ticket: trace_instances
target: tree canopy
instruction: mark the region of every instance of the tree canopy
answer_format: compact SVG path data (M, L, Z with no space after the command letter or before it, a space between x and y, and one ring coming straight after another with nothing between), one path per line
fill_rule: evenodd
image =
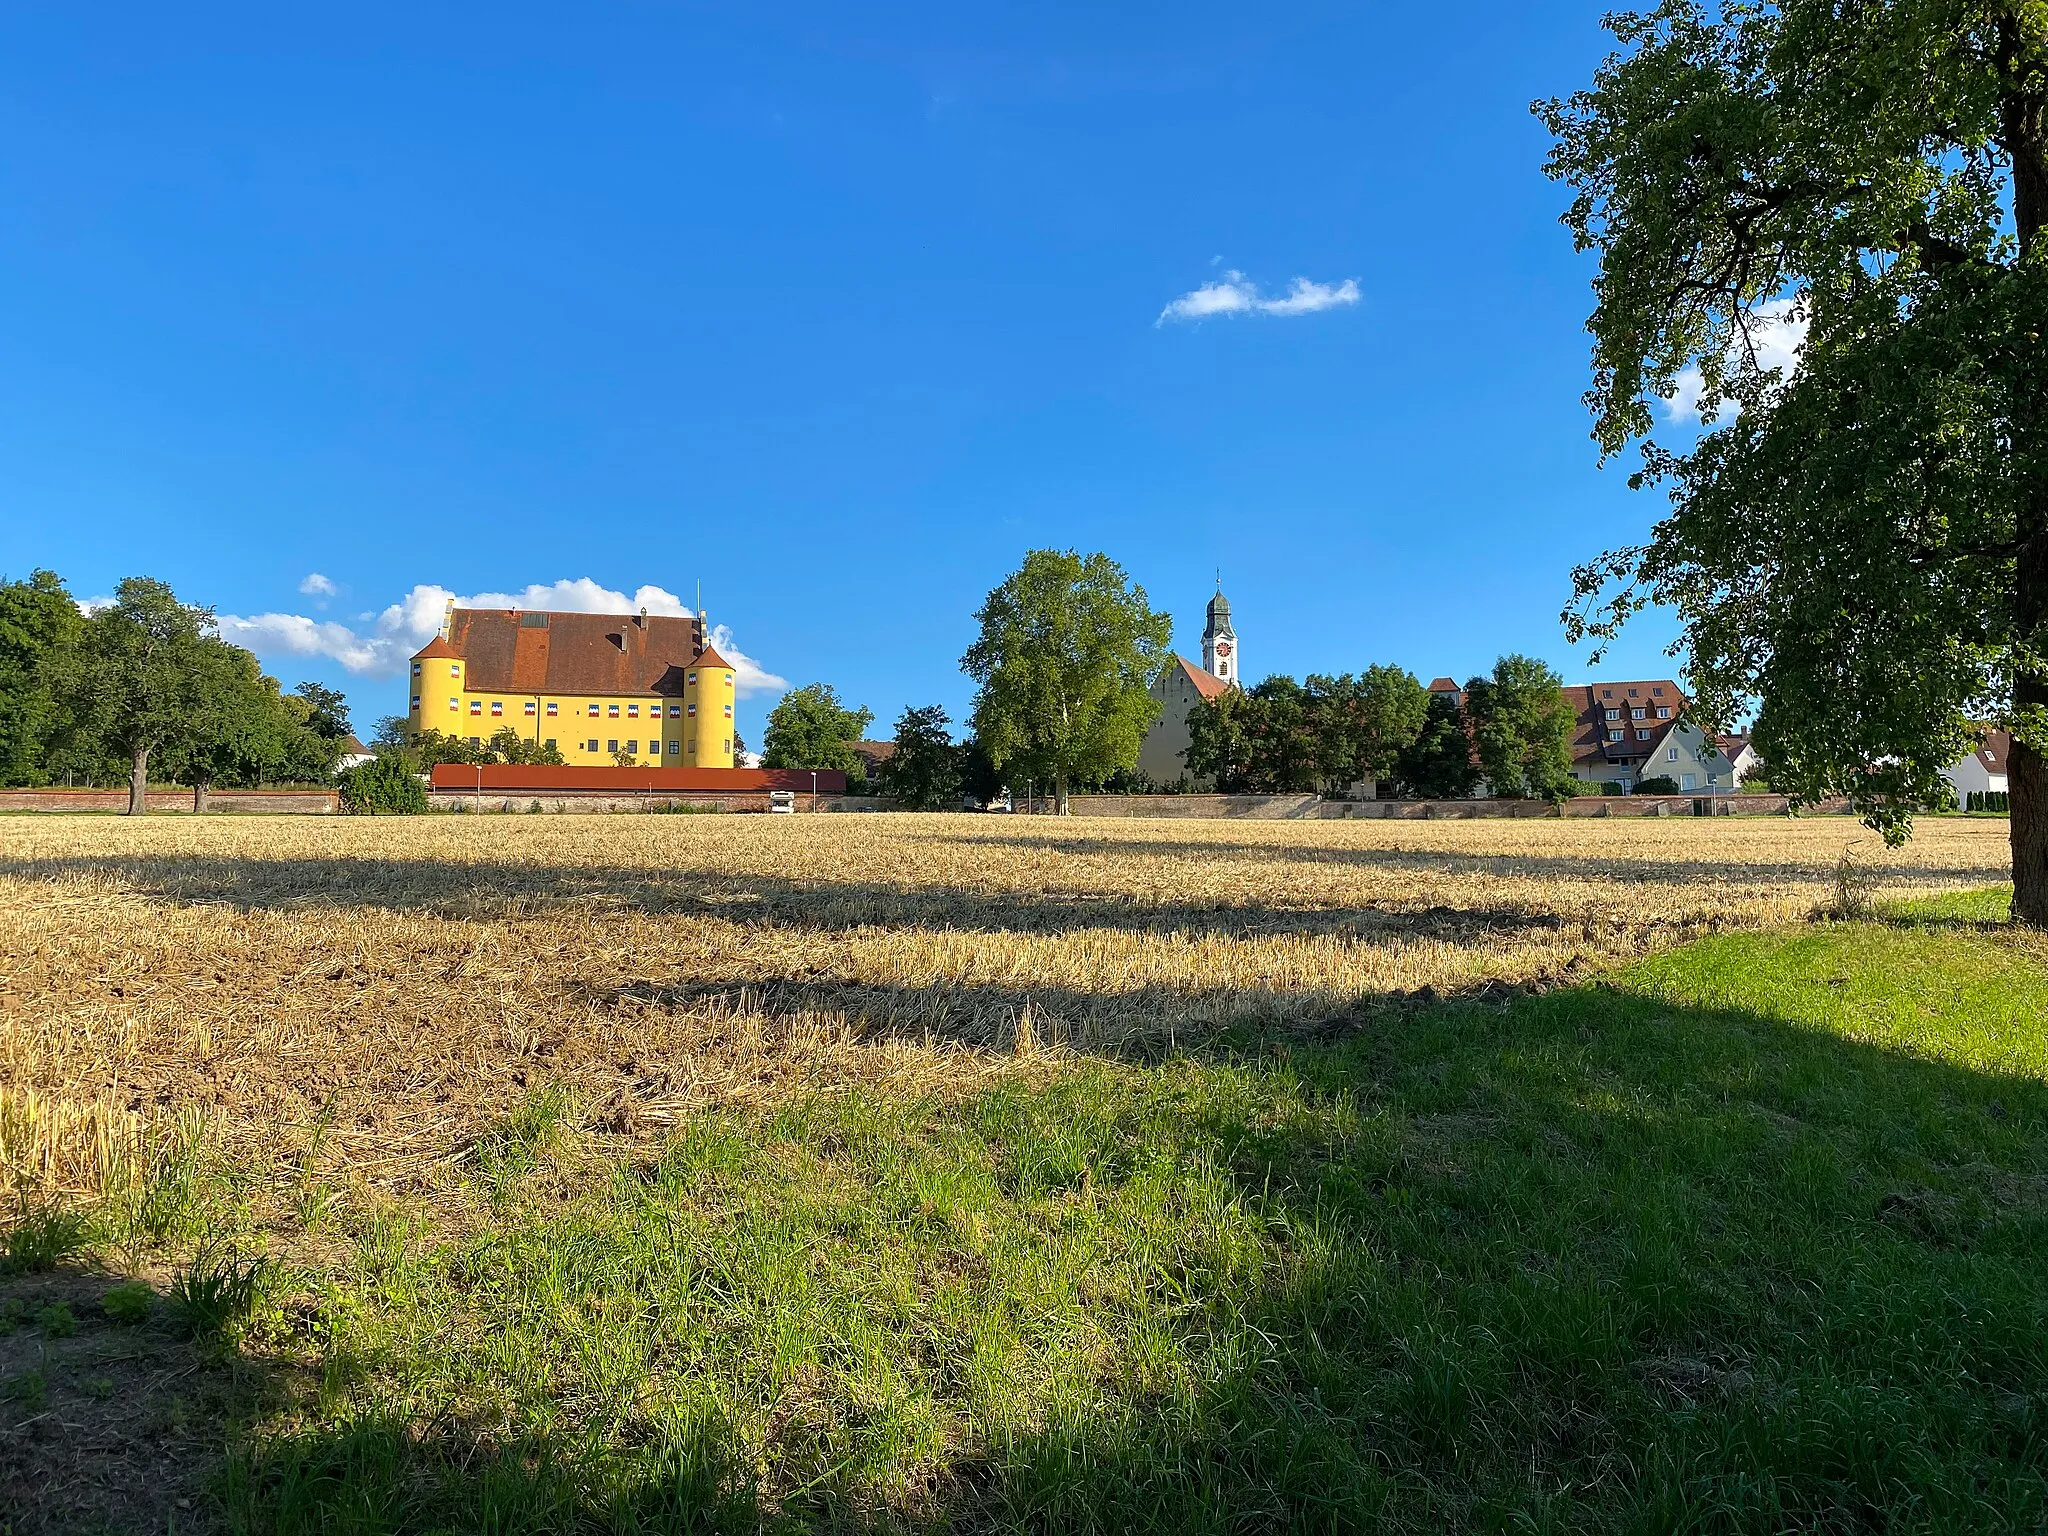
M1609 20L1620 46L1585 91L1537 107L1556 139L1548 170L1575 191L1566 220L1581 248L1598 253L1591 404L1603 452L1644 443L1640 485L1668 485L1672 508L1644 546L1616 551L1578 571L1569 629L1603 638L1646 604L1670 604L1685 625L1688 685L1703 723L1725 727L1751 698L1759 704L1754 736L1776 786L1804 802L1843 793L1893 842L1908 834L1913 810L1948 798L1941 771L1962 757L1985 720L2010 726L2016 915L2048 922L2048 915L2048 357L2048 263L2040 233L2048 198L2048 6L2037 0L1781 0L1769 4L1667 0L1652 11ZM1695 402L1708 430L1683 454L1649 441L1658 401ZM1771 341L1800 344L1794 366L1773 366Z
M1474 762L1468 722L1456 693L1442 692L1429 695L1423 722L1415 740L1397 756L1394 775L1407 791L1424 799L1462 799L1475 792L1480 772Z
M1035 549L1003 584L991 592L977 616L981 632L962 660L963 670L979 684L972 717L973 735L1013 784L1027 776L1052 787L1064 814L1072 785L1097 783L1135 765L1142 740L1161 708L1149 691L1168 659L1172 619L1150 609L1146 595L1108 555Z
M939 705L906 709L895 724L893 753L881 764L878 775L883 792L902 804L915 809L958 808L962 790L962 750L951 740L949 714Z
M0 784L33 785L50 783L56 756L70 723L69 702L61 691L61 660L75 649L85 621L73 597L56 574L38 569L25 581L0 583Z
M864 774L864 763L853 749L875 717L869 709L845 707L830 684L814 683L785 692L767 718L762 763L765 768L843 771L856 778Z
M1573 781L1570 745L1577 718L1562 692L1562 677L1545 663L1517 653L1498 658L1493 674L1468 681L1464 707L1478 764L1495 796L1559 800L1570 797Z

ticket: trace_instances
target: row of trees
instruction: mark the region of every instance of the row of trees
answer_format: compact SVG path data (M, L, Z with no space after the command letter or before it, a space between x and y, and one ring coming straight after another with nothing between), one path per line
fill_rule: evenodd
M214 787L324 781L333 773L350 732L348 704L339 691L309 682L286 695L250 653L220 638L211 609L183 603L166 583L142 576L123 580L113 602L86 614L56 574L38 570L26 580L0 583L0 784L36 786L57 782L99 785L128 780L131 813L140 813L151 773L192 786L200 809Z
M874 787L908 805L933 807L995 796L1003 785L1044 784L1065 812L1071 789L1130 782L1143 739L1160 714L1149 686L1170 661L1171 623L1106 555L1040 550L990 596L978 615L980 634L962 662L979 686L967 741L953 741L948 714L937 705L908 709L896 723L893 754L880 765ZM1534 658L1510 654L1456 695L1430 693L1413 674L1392 665L1340 676L1272 677L1192 710L1186 773L1231 793L1341 792L1362 781L1388 783L1428 799L1469 796L1483 779L1497 794L1558 799L1573 793L1570 746L1575 721L1556 672ZM769 717L764 766L842 771L858 787L867 767L856 746L874 719L870 710L846 706L828 685L814 684L788 692Z
M1359 675L1310 675L1303 683L1281 675L1197 707L1189 716L1188 772L1230 793L1341 792L1360 782L1386 783L1423 798L1456 798L1472 794L1483 779L1497 795L1558 799L1573 793L1570 742L1575 722L1555 671L1531 657L1512 655L1499 659L1491 675L1471 678L1462 699L1450 692L1431 694L1412 674L1395 666L1376 666Z

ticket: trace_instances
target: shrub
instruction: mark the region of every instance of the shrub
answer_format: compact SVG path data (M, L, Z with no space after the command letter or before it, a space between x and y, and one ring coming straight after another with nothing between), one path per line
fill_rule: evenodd
M1967 798L1966 809L1971 812L1985 812L1997 814L2010 814L2010 792L1986 792L1971 792Z
M77 1332L78 1321L67 1304L59 1302L44 1306L37 1314L37 1325L46 1336L53 1339L68 1338Z
M340 787L343 810L350 814L424 814L428 807L425 787L403 755L394 753L377 757L348 771L341 776Z
M1635 788L1635 793L1639 795L1673 795L1681 793L1679 784L1667 775L1657 775L1640 781Z
M111 1321L123 1325L136 1325L146 1321L152 1306L153 1296L149 1286L143 1282L137 1281L116 1286L107 1291L102 1299L102 1310Z

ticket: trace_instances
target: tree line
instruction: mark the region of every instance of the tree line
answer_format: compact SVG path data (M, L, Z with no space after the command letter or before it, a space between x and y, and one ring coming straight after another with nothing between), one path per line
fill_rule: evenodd
M1140 746L1162 710L1150 687L1170 663L1171 622L1107 555L1039 549L990 595L977 616L980 633L961 664L979 686L965 740L954 740L948 713L937 704L909 709L896 721L893 749L867 786L864 759L854 748L874 719L872 711L846 706L829 685L813 684L787 693L769 716L764 767L844 771L852 789L872 787L906 805L934 808L1032 783L1044 786L1064 813L1073 788L1150 789L1135 773ZM1483 781L1501 796L1561 799L1575 793L1570 744L1576 722L1556 671L1528 656L1508 655L1457 693L1431 693L1411 672L1380 665L1354 675L1277 676L1197 705L1190 713L1186 776L1228 793L1344 792L1365 782L1425 798L1468 797Z
M0 582L0 786L128 784L130 814L142 812L151 775L192 787L200 810L213 788L324 782L332 776L351 731L347 701L339 691L310 681L285 694L250 652L221 638L211 609L182 602L167 584L146 576L123 579L112 602L85 612L57 574L39 569L25 580Z

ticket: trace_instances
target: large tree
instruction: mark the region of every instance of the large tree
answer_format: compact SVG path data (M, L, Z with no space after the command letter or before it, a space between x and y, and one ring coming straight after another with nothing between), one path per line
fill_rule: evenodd
M1051 785L1061 814L1067 814L1072 784L1097 782L1135 765L1143 737L1160 712L1149 686L1167 663L1171 617L1151 611L1145 594L1108 555L1036 549L1028 553L1020 569L991 593L979 613L980 635L963 658L963 668L979 685L972 718L974 734L998 768Z
M1570 797L1573 782L1570 745L1577 718L1562 692L1562 678L1542 661L1515 653L1498 659L1492 675L1469 680L1464 705L1478 762L1494 795L1559 800Z
M85 622L74 599L54 573L37 569L27 580L0 583L0 784L36 785L50 782L53 754L62 738L69 718L67 703L56 684L76 646Z
M840 700L833 687L823 683L794 688L784 694L767 718L762 766L770 769L836 770L858 779L864 772L864 762L853 749L873 720L873 713L865 708L848 708Z
M1604 452L1645 441L1643 482L1668 482L1673 508L1644 547L1618 551L1579 571L1569 627L1601 637L1650 602L1674 606L1685 625L1696 714L1724 725L1750 697L1760 701L1755 737L1776 786L1803 801L1844 793L1892 841L1908 835L1913 810L1947 798L1939 773L1966 752L1982 720L2010 725L2015 915L2048 924L2048 348L2048 246L2048 5L2039 0L1668 0L1651 13L1611 19L1620 47L1585 92L1538 106L1557 139L1549 170L1576 190L1567 218L1581 248L1598 252L1591 403ZM1682 455L1649 443L1655 402L1680 397L1712 427ZM1805 329L1795 367L1770 367Z
M180 750L210 728L220 672L219 642L211 609L181 603L168 585L152 578L134 577L120 581L115 602L94 612L84 629L75 662L59 685L70 696L72 712L96 738L128 764L131 816L144 813L150 756L160 749Z
M1335 676L1310 675L1305 682L1316 739L1316 759L1324 783L1340 791L1358 781L1375 781L1392 776L1400 753L1415 741L1424 724L1429 695L1419 680L1401 667L1383 664L1370 667L1363 674Z

